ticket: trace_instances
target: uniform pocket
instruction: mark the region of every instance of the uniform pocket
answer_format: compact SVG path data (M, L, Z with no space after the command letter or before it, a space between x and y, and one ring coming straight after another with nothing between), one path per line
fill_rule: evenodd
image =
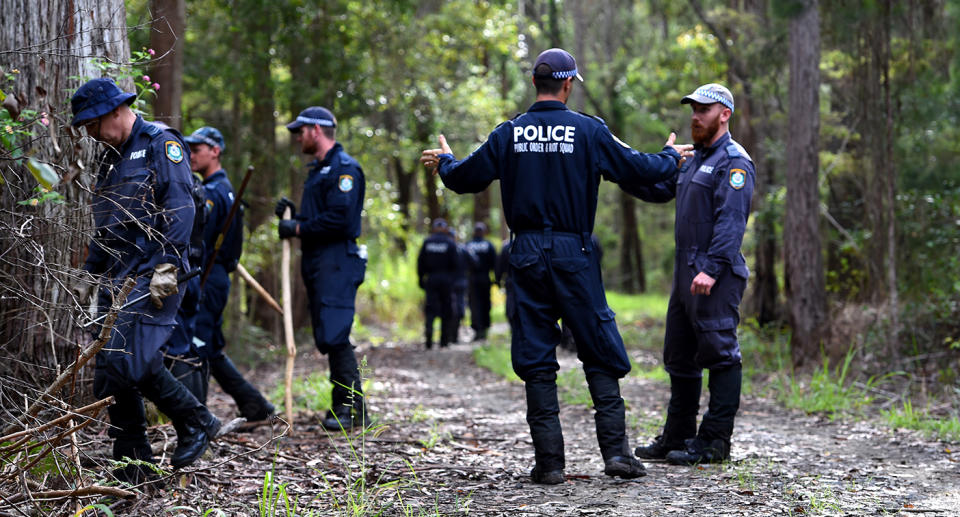
M732 271L734 275L744 280L748 280L749 276L749 268L744 264L741 264L732 266Z
M583 256L576 256L574 257L555 257L551 259L551 263L554 268L561 271L569 273L574 273L585 269L588 267L589 263L588 259Z
M622 339L617 328L615 320L615 312L607 306L596 310L596 314L598 329L594 353L600 365L621 377L629 373L631 368Z

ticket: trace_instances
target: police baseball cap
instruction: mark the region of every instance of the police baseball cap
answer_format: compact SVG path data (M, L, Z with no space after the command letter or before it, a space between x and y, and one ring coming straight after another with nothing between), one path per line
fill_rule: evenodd
M583 78L578 72L576 62L572 55L560 48L551 48L540 53L535 62L533 69L533 73L534 77L551 77L555 79L566 79L570 77L575 77L582 82ZM540 65L547 65L551 71L549 76L539 75L536 72Z
M485 223L481 222L476 222L474 226L474 231L477 232L485 232L487 231L487 227Z
M102 116L109 113L122 104L132 104L137 95L122 91L113 79L104 77L90 80L79 88L71 98L71 106L73 114L71 125L77 127L85 122Z
M694 102L705 104L721 103L733 112L734 110L734 99L732 93L725 87L716 83L710 83L699 87L692 93L682 98L681 104L686 104Z
M225 148L223 136L219 130L213 127L205 126L198 129L183 139L188 144L206 144L212 147L219 147L222 152Z
M432 221L431 227L434 229L446 229L448 226L447 222L442 218L438 218Z
M297 132L303 125L317 125L325 127L337 127L336 120L331 111L323 107L316 106L312 106L302 110L295 120L285 126L290 132Z

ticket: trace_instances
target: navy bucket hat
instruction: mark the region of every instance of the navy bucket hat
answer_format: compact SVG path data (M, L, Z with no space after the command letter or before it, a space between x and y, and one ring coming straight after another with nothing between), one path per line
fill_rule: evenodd
M188 136L184 138L184 142L188 144L206 144L212 147L219 147L222 152L225 148L223 136L219 130L213 127L205 126L198 129Z
M70 125L75 127L79 126L85 122L102 116L109 113L122 104L132 105L136 95L122 91L112 78L97 78L89 81L80 87L71 98L71 107L74 115Z

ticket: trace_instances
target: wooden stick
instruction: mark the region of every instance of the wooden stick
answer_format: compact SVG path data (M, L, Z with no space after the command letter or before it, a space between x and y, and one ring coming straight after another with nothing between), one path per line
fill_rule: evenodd
M86 406L76 409L65 415L44 424L36 428L29 429L5 436L0 437L0 443L8 442L19 437L30 434L38 434L54 426L75 418L79 415L87 416L86 413L93 413L87 418L92 418L98 412L105 407L116 403L112 395Z
M256 292L273 308L280 314L283 316L284 312L280 305L246 269L241 264L237 264L236 271L244 280Z
M292 434L293 422L292 385L293 370L296 354L296 346L293 331L292 296L292 288L290 272L291 252L291 244L289 238L282 241L281 271L282 275L283 323L287 352L285 376L285 400L286 418ZM283 219L290 219L292 214L289 206L284 209Z
M66 369L28 409L24 414L25 418L36 416L43 407L44 403L69 380L74 377L75 372L92 358L108 341L119 312L123 306L128 295L135 285L135 280L131 277L125 281L102 326L100 334L95 342L81 353L77 360ZM1 434L6 435L29 426L14 422L6 427Z

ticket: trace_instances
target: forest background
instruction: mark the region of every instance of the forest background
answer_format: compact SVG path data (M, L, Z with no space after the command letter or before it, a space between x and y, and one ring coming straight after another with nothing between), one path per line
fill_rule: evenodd
M430 219L445 216L466 237L475 221L485 221L500 239L507 238L496 184L478 196L454 196L416 162L442 131L461 158L474 149L499 122L525 110L534 97L528 73L538 51L561 46L574 53L586 82L576 85L570 107L602 117L617 136L641 151L657 152L671 129L689 141L689 110L678 101L701 83L723 82L737 98L731 133L749 150L757 166L757 184L744 249L752 274L743 308L744 329L785 350L784 370L808 371L846 359L864 380L895 374L908 392L956 398L960 347L960 44L960 4L947 0L783 1L487 1L215 0L9 1L0 24L0 82L5 110L0 110L0 366L4 407L14 407L21 395L41 388L76 356L85 311L65 288L81 263L92 223L88 207L94 144L69 127L69 94L87 78L104 74L141 93L145 115L188 133L205 124L220 128L226 139L224 165L236 187L250 164L256 170L244 198L248 204L243 264L273 293L279 293L279 247L272 207L281 195L299 200L306 163L282 126L308 105L325 105L338 116L338 140L364 167L367 184L363 238L371 260L359 297L356 339L378 342L387 328L395 339L418 340L421 297L413 263ZM658 294L662 302L670 288L673 259L673 205L644 205L604 182L595 232L603 245L605 283L612 292ZM261 358L281 355L281 319L241 282L236 280L228 315L228 338L234 350L254 350ZM310 324L301 285L294 300L298 329ZM956 404L927 406L937 417L956 419ZM787 333L790 341L765 337ZM81 373L82 388L93 375Z

